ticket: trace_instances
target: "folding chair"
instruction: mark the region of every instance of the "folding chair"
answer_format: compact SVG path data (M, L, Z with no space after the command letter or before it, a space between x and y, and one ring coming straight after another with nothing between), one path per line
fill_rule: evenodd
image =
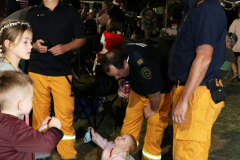
M92 63L91 59L94 60L95 58L93 53L95 50L95 44L97 35L95 34L91 35L87 35L86 38L86 42L82 47L78 49L76 56L73 59L72 57L71 64L73 69L72 70L73 76L77 79L79 79L79 76L80 78L84 70L88 70L87 71L91 77L92 75L92 73L90 68L91 66L92 68L93 62ZM77 70L77 74L75 70L75 73L74 71L75 67ZM88 66L89 64L90 66L89 68Z
M155 38L150 38L146 39L146 43L147 43L153 46L157 49L158 49L159 45L159 37L153 37Z
M81 109L81 111L76 115L74 115L74 121L77 121L79 119L84 112L85 114L90 126L91 126L96 130L97 130L103 121L106 116L110 113L117 123L118 124L120 124L120 122L113 110L113 105L118 97L117 92L118 88L118 84L114 77L110 77L103 72L101 68L101 66L97 66L96 71L95 79L93 83L87 84L82 84L74 87L74 90L75 98L81 99L85 99L85 104L80 103ZM97 123L97 116L96 109L97 111L96 105L94 105L95 101L101 101L104 109L101 113L100 119ZM87 106L91 108L93 112L93 124L91 121L90 116L87 115L86 110ZM114 94L116 94L112 100L109 100L108 96ZM106 101L104 101L98 97L105 97Z
M130 24L128 24L128 27L126 32L126 36L124 37L128 38L131 38L132 34L130 27Z

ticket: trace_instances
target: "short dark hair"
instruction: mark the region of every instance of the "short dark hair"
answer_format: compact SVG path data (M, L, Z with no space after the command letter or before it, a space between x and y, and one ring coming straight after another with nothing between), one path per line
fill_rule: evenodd
M150 37L153 33L153 31L150 27L146 25L146 26L143 27L144 32Z
M148 7L152 8L152 4L153 3L149 2L147 4Z
M230 33L232 32L228 33L228 31L226 35L227 35L227 42L230 42L231 47L233 48L233 46L237 43L238 39L237 35L234 33Z
M109 66L112 65L116 67L118 69L123 69L124 67L124 60L127 60L128 56L128 55L120 46L120 48L113 50L110 51L106 53L103 57L101 61L102 68L105 73L109 72L110 71Z
M102 2L104 3L108 6L109 5L107 1Z
M140 40L144 38L145 38L145 34L143 30L139 28L136 28L133 33L136 35L136 39L135 37L136 40Z

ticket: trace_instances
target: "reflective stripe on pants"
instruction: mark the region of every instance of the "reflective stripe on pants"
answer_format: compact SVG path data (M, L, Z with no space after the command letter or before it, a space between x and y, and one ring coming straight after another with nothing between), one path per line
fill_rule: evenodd
M153 155L147 152L143 149L142 152L143 156L148 159L159 160L161 160L161 154L159 155Z
M49 93L51 92L53 96L54 104L55 117L60 118L58 119L62 122L62 126L61 130L63 131L65 140L61 140L57 146L58 153L60 154L62 159L76 158L77 153L74 148L75 138L75 131L72 125L73 121L73 117L72 113L74 110L74 98L70 96L71 92L71 87L70 85L64 76L47 76L34 73L30 72L29 75L33 79L34 83L34 87L33 108L33 121L32 125L34 129L38 129L44 119L50 115L49 111L51 98ZM68 76L71 81L72 76Z
M161 154L161 150L160 145L161 145L164 131L168 124L168 115L172 101L171 100L169 92L168 94L161 94L161 101L159 109L156 114L148 118L147 123L147 129L144 141L144 145L143 148L146 154L147 153L148 153L157 157ZM125 134L126 133L131 134L136 140L137 141L139 140L142 123L144 118L143 113L143 109L146 104L150 103L149 99L143 96L138 95L138 94L133 91L130 92L128 106L126 112L126 117L125 117L123 126L121 131L121 135ZM149 159L145 157L147 156L143 156L143 160Z
M62 139L63 140L75 140L76 136L74 135L72 136L68 135L64 135Z

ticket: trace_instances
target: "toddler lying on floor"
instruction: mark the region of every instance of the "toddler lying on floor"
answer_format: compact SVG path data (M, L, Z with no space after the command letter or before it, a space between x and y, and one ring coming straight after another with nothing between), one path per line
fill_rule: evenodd
M133 136L129 134L125 134L116 138L114 141L107 142L107 140L102 138L99 134L95 132L93 128L89 127L88 129L91 129L92 139L97 145L103 149L103 154L102 152L101 160L134 160L133 156L137 149L137 145L136 141Z

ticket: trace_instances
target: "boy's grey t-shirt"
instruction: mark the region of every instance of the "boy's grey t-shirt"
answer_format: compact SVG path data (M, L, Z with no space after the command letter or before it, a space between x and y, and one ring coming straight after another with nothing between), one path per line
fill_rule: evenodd
M226 48L226 61L228 61L232 63L235 61L235 56L232 50L228 48Z
M4 71L11 70L15 70L12 65L8 64L9 63L0 62L0 73L2 73Z
M144 8L140 14L142 16L148 21L151 21L151 23L149 24L145 21L142 19L141 28L142 28L147 25L148 26L152 29L154 24L152 21L152 20L156 18L156 12L150 8L145 8L145 10Z

